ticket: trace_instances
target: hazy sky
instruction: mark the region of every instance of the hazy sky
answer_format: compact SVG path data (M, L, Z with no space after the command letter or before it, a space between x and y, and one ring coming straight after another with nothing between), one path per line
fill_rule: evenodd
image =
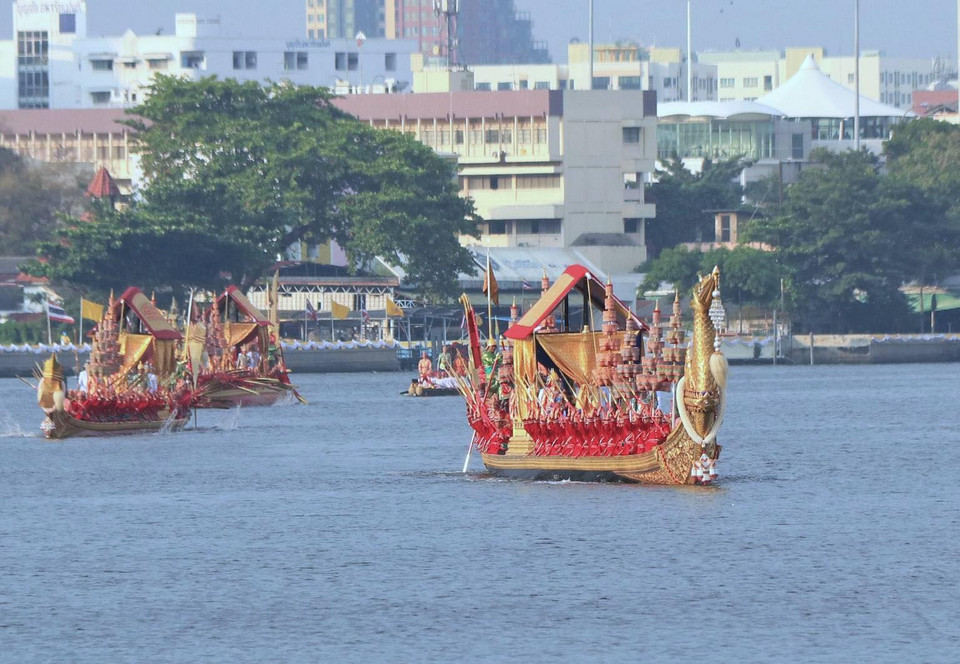
M788 46L824 46L830 54L853 54L853 0L693 0L694 16L693 33L694 49L732 49L738 37L743 49L780 48ZM303 36L305 0L88 0L88 30L91 35L117 35L129 27L139 34L150 34L162 26L167 33L172 32L175 12L194 12L203 16L220 16L229 34L280 37ZM883 49L891 55L912 56L957 55L957 0L860 0L862 49ZM606 42L629 37L646 45L685 46L685 3L681 0L595 0L595 41ZM588 0L515 0L518 10L531 12L535 38L548 42L554 62L566 61L566 45L572 37L587 40ZM5 2L6 10L0 12L0 38L12 39L10 2Z

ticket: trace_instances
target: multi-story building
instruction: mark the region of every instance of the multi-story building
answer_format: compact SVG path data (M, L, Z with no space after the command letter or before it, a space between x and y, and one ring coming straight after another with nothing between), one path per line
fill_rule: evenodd
M353 39L360 31L368 38L394 37L394 32L387 33L385 5L383 0L305 0L306 10L306 35L308 39Z
M43 3L27 0L14 0L14 40L0 42L0 108L122 108L137 105L156 74L178 75L193 79L209 76L247 80L287 80L294 83L329 87L337 92L401 90L411 82L410 58L416 44L408 40L367 39L360 45L353 39L277 40L220 35L220 20L205 20L193 14L176 14L176 34L139 36L129 30L120 36L92 38L86 35L86 1Z
M633 43L594 45L594 56L592 90L648 90L657 92L658 101L665 102L687 99L685 63L678 48L646 48ZM500 65L479 65L471 67L472 88L479 90L571 89L584 90L591 88L588 44L578 42L568 45L568 64L527 63ZM415 91L444 91L444 81L450 79L446 68L433 66L416 59L412 65ZM694 64L694 100L715 100L717 81L713 65ZM453 77L454 89L461 89L459 77Z
M771 92L796 74L808 56L812 56L821 71L837 83L851 90L855 90L855 56L828 56L823 47L794 47L779 51L739 51L721 52L705 51L697 54L698 63L716 66L718 81L718 101L753 101ZM863 96L908 111L912 103L912 91L943 79L957 68L950 58L893 58L878 50L865 50L860 53L860 91Z
M354 95L335 101L339 107L376 127L409 133L438 152L457 156L462 195L472 197L482 218L480 243L504 247L574 247L606 272L628 272L645 259L644 220L655 216L654 206L644 200L644 185L653 171L656 152L656 94L642 91L585 91L521 90L497 92L458 92L403 95ZM463 238L465 245L478 241L472 238Z
M468 65L496 63L549 62L549 55L544 44L533 39L529 12L518 12L512 0L363 0L306 0L306 35L308 39L354 38L359 31L369 38L408 39L417 42L416 50L426 56L440 58L446 64ZM451 44L453 53L446 52Z

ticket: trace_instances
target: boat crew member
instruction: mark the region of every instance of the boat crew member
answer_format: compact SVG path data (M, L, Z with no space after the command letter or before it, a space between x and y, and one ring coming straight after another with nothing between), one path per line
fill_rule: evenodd
M432 362L429 357L427 352L423 351L421 354L421 358L418 364L418 370L421 383L425 383L432 372Z
M77 388L78 392L85 393L88 391L88 376L89 360L84 365L83 369L79 372L78 377L78 381Z

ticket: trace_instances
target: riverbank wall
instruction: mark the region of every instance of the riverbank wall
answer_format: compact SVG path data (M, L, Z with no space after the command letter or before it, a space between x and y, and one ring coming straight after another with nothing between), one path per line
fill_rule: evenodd
M797 364L870 364L947 362L960 361L960 334L918 334L916 335L786 335L776 340L772 337L728 337L722 339L721 349L732 364L773 364L775 348L778 362Z

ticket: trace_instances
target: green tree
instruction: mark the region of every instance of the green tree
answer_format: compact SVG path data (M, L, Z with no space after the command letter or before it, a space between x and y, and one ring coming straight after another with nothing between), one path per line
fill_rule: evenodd
M714 162L706 160L701 171L695 175L686 169L681 160L675 158L665 164L665 169L657 173L658 180L648 188L647 201L656 204L656 217L646 223L646 243L651 255L655 257L663 250L685 242L713 241L714 237L714 216L711 210L737 208L740 204L742 191L737 179L745 164L738 158Z
M717 265L720 269L722 294L730 301L746 304L765 306L773 305L779 296L780 269L775 253L741 246L733 249L720 248L705 252L689 251L682 247L664 250L658 258L637 269L648 272L642 288L646 291L656 290L662 282L672 283L677 290L688 292L699 279L699 275L708 273Z
M894 331L907 325L907 306L899 287L922 270L928 245L950 227L942 206L914 186L880 176L878 159L864 151L838 154L818 150L811 156L823 166L805 171L800 180L787 191L782 216L755 219L747 231L748 239L763 241L775 247L787 278L787 302L796 329L843 332L866 331Z
M158 77L131 120L145 175L141 202L119 213L100 206L94 223L67 223L63 237L42 247L48 275L84 285L106 285L93 274L108 264L115 283L178 284L217 288L230 280L248 286L294 243L335 241L344 248L354 268L376 254L403 264L410 279L430 298L454 294L456 274L473 266L468 253L456 242L460 234L476 234L477 218L471 201L459 197L454 165L410 138L390 131L375 130L334 107L327 89L208 78L193 82L171 77Z
M34 253L39 243L50 239L55 233L58 223L58 215L65 213L76 214L83 210L84 176L71 166L60 164L27 164L15 153L5 148L0 148L0 253L7 255L29 255Z

